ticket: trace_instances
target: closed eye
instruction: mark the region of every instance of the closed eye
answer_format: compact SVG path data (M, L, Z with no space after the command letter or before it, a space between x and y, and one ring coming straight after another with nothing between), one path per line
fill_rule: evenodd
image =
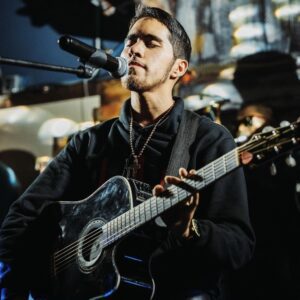
M151 48L160 47L162 42L163 41L159 38L155 36L150 34L146 35L141 34L137 35L136 34L132 34L127 37L125 41L125 47L129 47L133 45L140 39L142 40L147 48Z

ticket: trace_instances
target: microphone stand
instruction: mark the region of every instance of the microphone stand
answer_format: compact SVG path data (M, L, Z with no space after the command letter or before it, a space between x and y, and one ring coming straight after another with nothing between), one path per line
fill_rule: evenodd
M76 74L78 77L83 78L90 78L92 77L95 70L95 68L91 67L89 64L85 63L84 64L79 66L77 69L68 67L53 65L36 62L22 60L18 60L9 58L1 57L0 55L0 64L14 65L33 68L46 70L51 71L59 72Z

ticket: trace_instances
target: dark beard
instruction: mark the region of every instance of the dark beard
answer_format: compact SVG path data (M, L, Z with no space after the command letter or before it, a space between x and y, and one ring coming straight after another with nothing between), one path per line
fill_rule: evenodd
M121 80L123 86L129 90L132 91L139 92L143 92L145 89L145 87L143 87L143 83L138 80L139 79L130 75L136 75L136 73L134 69L132 68L131 70L130 68L126 78L123 77Z
M138 78L129 75L136 75L136 73L134 69L130 69L128 73L127 78L123 81L122 82L123 86L131 91L139 92L141 93L146 91L149 90L157 85L165 82L168 78L170 72L172 68L175 61L175 58L170 64L166 72L162 78L156 82L152 82L151 84L145 85L144 82L139 81Z

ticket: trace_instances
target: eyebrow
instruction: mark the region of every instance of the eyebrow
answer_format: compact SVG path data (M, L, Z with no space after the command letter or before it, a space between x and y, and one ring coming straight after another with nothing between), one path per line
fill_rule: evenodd
M135 33L133 34L128 35L125 39L125 41L132 40L139 38L141 38L143 40L154 40L160 42L160 43L164 41L163 40L157 36L151 34Z

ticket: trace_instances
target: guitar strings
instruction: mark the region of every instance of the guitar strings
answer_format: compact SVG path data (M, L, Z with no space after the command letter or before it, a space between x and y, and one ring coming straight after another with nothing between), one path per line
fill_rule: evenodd
M91 246L99 236L100 232L100 243L101 241L101 230L94 230L93 232L86 235L82 237L78 240L72 243L66 247L56 252L54 256L55 264L56 267L55 272L59 272L67 266L70 262L69 260L76 256L77 252L77 248L80 242L85 239L84 247L82 247L82 253L87 253L90 249ZM132 223L118 230L107 238L103 240L103 248L104 248L120 236L124 235L128 231L130 231L141 224L138 223ZM234 152L240 156L242 152L251 150L256 148L265 143L265 141L260 142L253 145L253 141L249 141L249 142L241 146L236 148L224 155L219 158L222 158L228 156ZM221 162L218 158L214 163L213 170L216 174L221 167L216 164L221 164ZM188 192L181 190L177 188L176 191L179 197L183 194L188 195ZM226 161L227 165L228 165L236 159L236 157L232 157ZM210 164L206 166L199 170L204 172L208 167L212 166L210 162ZM279 134L275 135L275 134L271 136L271 140L277 138ZM209 176L205 178L209 181L213 178L214 180L215 174L212 178L209 174ZM103 227L105 226L111 231L113 226L106 226L106 223ZM147 208L144 204L144 210L147 215ZM280 145L289 142L288 140L285 142L279 143ZM193 180L189 180L194 184L196 184ZM122 217L122 215L116 218L115 220L120 217ZM164 198L158 197L162 200ZM61 261L58 259L65 259ZM258 151L251 153L254 154ZM151 208L150 210L150 216L151 214ZM129 214L129 211L125 212ZM165 201L160 201L163 203ZM148 210L149 213L149 207Z
M88 251L93 242L94 243L96 237L98 237L99 233L100 232L94 232L91 234L89 234L81 238L86 238L86 241L89 239L91 243L86 242L85 244L87 246L85 247ZM126 227L122 229L120 230L122 231L117 231L114 235L118 236L120 234L127 231L127 227L130 228L132 227L132 224L131 224ZM104 240L104 248L109 242L114 240L114 236L110 236L107 240ZM56 263L57 271L59 271L58 268L62 266L59 266L59 263L69 263L65 261L61 261L61 262ZM180 191L178 194L180 197L183 193L187 194L187 192L185 191ZM78 242L73 242L74 245L77 249ZM75 254L74 252L75 256L77 252L75 248L71 250L75 250ZM232 157L227 163L229 164L231 159L232 161L233 159ZM56 262L57 262L57 257L55 257ZM66 252L62 254L66 254L68 252L64 251ZM72 258L72 256L70 256L68 259ZM70 248L70 244L69 246L66 248ZM68 254L72 254L70 252L70 250ZM84 248L82 251L84 252ZM59 257L62 258L62 257L63 256ZM210 180L209 178L208 181ZM58 251L61 252L63 251Z
M96 232L92 234L89 234L81 238L82 241L82 238L87 238L91 240L91 243L85 243L86 247L88 250L94 241L94 238L98 236L98 234L100 233ZM115 240L114 236L110 236L107 240L104 240L104 247L111 241ZM127 231L127 228L125 227L118 232L118 231L113 235L117 236L122 233ZM58 265L65 262L66 261L60 261L60 262L56 264L56 271L58 272L60 267L62 267ZM183 194L187 194L187 191L179 191L178 195L180 196ZM67 253L69 251L63 251L66 253L61 253L60 256L67 254L71 254L70 251ZM76 248L77 248L78 244L79 244L77 240L76 242L73 243ZM76 249L70 249L73 253L75 251L74 255L75 253L75 256L77 252ZM126 227L132 228L131 223L130 225ZM228 162L229 164L231 159L232 160L235 158L231 158ZM69 259L73 257L71 256L69 257L66 258ZM70 244L67 248L65 249L70 248ZM56 262L57 261L57 257L55 257ZM58 252L62 252L62 249L61 251ZM236 149L233 150L236 151Z
M108 244L115 239L115 236L126 233L127 230L132 228L132 224L129 224L129 225L124 228L124 227L113 235L108 238L109 239L104 240L104 247ZM90 244L88 243L84 244L87 246L85 247L88 251L94 241L97 236L98 238L99 232L96 232L92 234L89 234L82 238L89 236L89 238L91 243ZM56 272L58 272L65 266L70 262L68 261L64 260L66 261L61 261L57 263L56 264ZM189 196L188 195L187 191L179 191L179 194L178 191L180 189L176 189L175 185L174 187L176 190L178 195L180 196L183 194L185 194L185 196ZM77 248L78 242L74 242L76 243L73 243L76 248ZM70 256L66 258L68 259L68 260L72 258L72 256ZM77 252L76 249L72 249L75 250L75 254L74 252L75 256ZM135 227L139 225L137 222L135 225ZM68 254L72 254L70 252L70 250ZM60 255L61 257L59 258L62 258L62 255ZM56 258L56 263L57 261L57 256ZM164 201L161 202L164 204ZM84 248L83 251L81 252L84 252ZM70 246L67 247L70 248ZM149 207L148 210L149 212Z

